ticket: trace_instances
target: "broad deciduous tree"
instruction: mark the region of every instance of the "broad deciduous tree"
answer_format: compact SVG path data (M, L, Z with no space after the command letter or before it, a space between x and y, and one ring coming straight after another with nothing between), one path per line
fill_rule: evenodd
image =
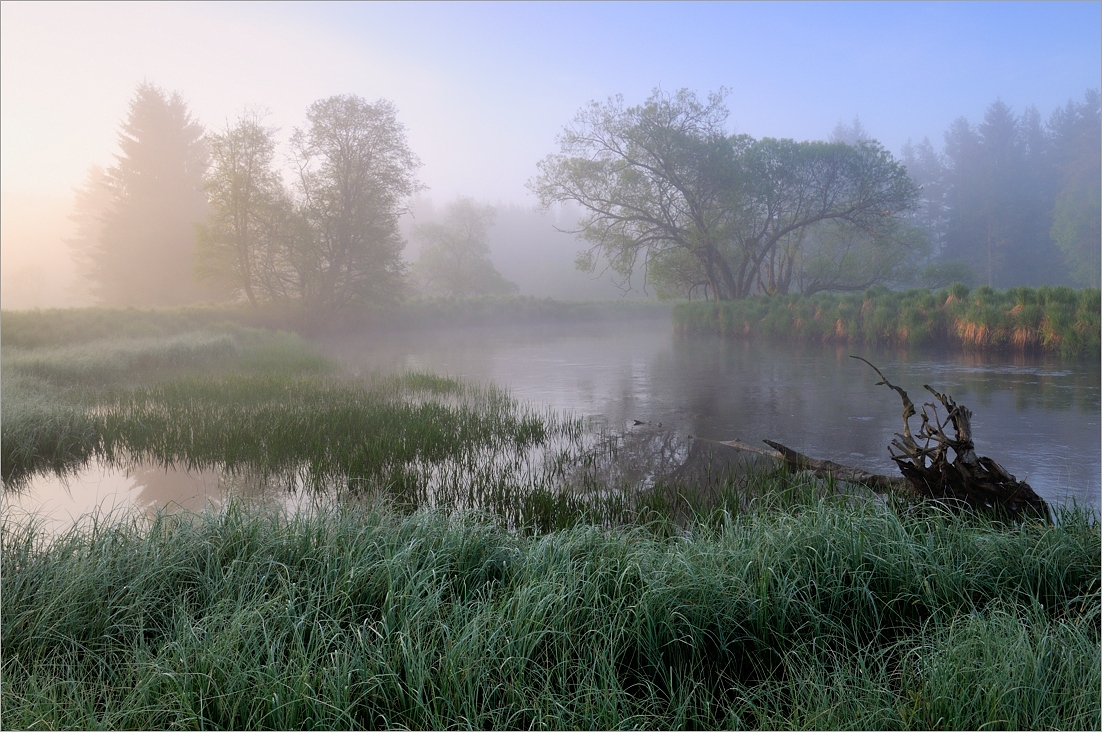
M293 131L291 142L295 186L288 190L275 167L275 130L264 125L259 114L249 111L224 130L209 137L213 164L206 184L213 214L199 230L202 276L226 282L251 302L293 303L316 313L329 313L351 306L380 303L397 298L403 285L404 265L400 256L404 244L396 225L410 195L419 187L413 175L419 163L409 148L393 105L383 100L371 105L357 96L337 96L314 103L307 111L307 127Z
M585 107L559 137L560 152L541 160L537 177L530 184L545 206L564 201L578 202L585 212L578 233L593 246L581 263L592 267L602 254L621 275L628 276L641 264L653 268L653 275L674 277L687 290L704 288L716 299L738 299L756 292L786 292L795 273L796 253L809 226L832 221L877 237L888 236L902 214L914 203L917 191L903 167L876 143L809 143L726 134L724 127L728 114L720 92L702 102L691 92L683 90L671 95L656 91L642 106L625 107L621 96Z
M279 250L284 240L279 209L285 198L281 179L274 167L275 148L274 128L264 126L261 114L255 111L243 114L235 123L208 137L212 165L205 184L212 210L210 217L199 229L199 273L201 277L222 280L236 293L243 293L254 306L261 299L273 299L273 278L281 279L282 267L271 266L285 258Z
M372 104L355 95L332 97L313 103L307 111L307 127L295 130L291 139L299 206L310 238L296 259L302 297L311 308L331 312L353 305L387 301L399 296L403 281L402 242L397 220L405 210L409 197L420 187L414 175L420 163L409 147L394 105L384 99Z

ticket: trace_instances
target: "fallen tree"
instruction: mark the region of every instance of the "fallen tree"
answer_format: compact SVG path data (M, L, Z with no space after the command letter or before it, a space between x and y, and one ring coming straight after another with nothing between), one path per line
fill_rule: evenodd
M972 412L949 396L924 385L946 411L945 419L941 419L937 403L924 403L920 416L905 389L891 383L874 364L858 356L851 356L868 364L882 380L876 384L886 386L899 394L902 401L903 432L896 434L889 447L890 456L900 469L901 476L886 476L824 460L809 457L775 441L763 440L769 450L736 440L720 441L705 441L773 458L784 462L792 471L808 471L820 477L827 477L865 486L879 493L901 494L922 500L931 500L981 511L995 512L1013 517L1028 515L1048 517L1048 505L1026 482L1018 480L992 459L976 455L970 422ZM909 418L919 415L922 422L917 432L912 434ZM944 430L950 425L954 434L951 438Z

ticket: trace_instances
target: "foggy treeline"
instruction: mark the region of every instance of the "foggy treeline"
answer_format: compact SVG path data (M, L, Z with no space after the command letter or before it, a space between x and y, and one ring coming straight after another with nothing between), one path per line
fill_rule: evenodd
M859 123L839 126L828 142L805 142L727 134L729 113L722 90L702 99L688 89L669 94L657 89L643 104L628 107L620 96L584 107L558 137L559 151L541 160L533 188L544 205L574 201L584 210L579 228L589 245L588 264L607 262L622 275L643 271L660 296L737 300L751 295L863 290L873 285L938 287L956 281L984 280L997 287L1064 283L1097 284L1099 263L1099 98L1097 90L1055 112L1044 126L1033 108L1018 118L999 100L990 106L983 123L974 128L962 118L947 131L945 152L937 152L929 142L906 146L899 160L863 131Z
M925 231L942 261L963 261L972 271L977 281L997 287L1068 283L1099 287L1102 158L1099 90L1089 90L1081 101L1070 100L1044 119L1036 106L1017 114L999 99L989 105L982 121L974 124L961 117L944 134L944 148L939 152L928 139L903 147L902 161L923 192L912 220Z
M249 111L219 130L204 130L181 97L145 83L138 88L120 130L117 160L107 168L92 166L74 199L68 243L86 300L108 305L173 305L209 299L291 304L329 311L388 303L413 295L471 296L516 293L565 299L636 296L732 298L764 293L860 290L872 285L940 286L956 280L1000 286L1062 284L1099 285L1100 94L1093 90L1044 117L1033 107L1019 113L996 100L977 124L961 118L949 126L941 150L928 139L905 145L898 158L885 151L857 121L839 125L827 141L810 143L726 135L727 109L715 94L705 103L689 92L654 96L640 107L593 104L563 131L561 152L545 159L530 184L543 209L471 200L434 201L416 179L419 164L392 103L339 95L312 104L284 147L259 112ZM602 196L645 195L613 162L577 173L582 148L564 142L580 132L621 134L626 145L650 145L639 135L694 115L705 124L658 141L694 183L713 220L685 223L663 233L589 205ZM797 203L829 169L849 182L836 192L857 204L858 213L801 220ZM682 203L661 194L649 202L677 218Z

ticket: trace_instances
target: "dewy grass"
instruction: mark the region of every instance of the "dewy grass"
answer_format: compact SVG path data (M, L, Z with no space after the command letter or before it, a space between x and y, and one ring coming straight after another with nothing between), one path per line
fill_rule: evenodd
M304 342L295 335L238 328L234 333L211 331L190 332L158 338L146 337L134 339L117 336L89 343L35 348L5 347L3 352L1 468L5 487L43 469L64 473L103 453L105 413L99 408L104 400L116 402L138 385L154 383L201 372L215 379L237 373L272 378L291 375L300 378L332 371L332 365L310 351Z
M610 529L588 526L524 538L490 517L427 510L403 516L376 504L349 503L333 511L295 518L233 504L204 517L163 517L153 525L118 517L92 520L49 542L27 525L4 524L1 579L4 727L423 728L984 728L1096 728L1099 720L1099 524L1093 514L1066 512L1056 526L1034 523L1013 527L941 514L901 516L872 503L840 504L812 500L790 510L739 514L665 539L647 527Z

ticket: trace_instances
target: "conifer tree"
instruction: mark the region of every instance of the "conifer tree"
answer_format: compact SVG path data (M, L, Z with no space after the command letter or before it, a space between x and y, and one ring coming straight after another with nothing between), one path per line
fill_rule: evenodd
M90 179L86 190L78 192L78 203L92 204L94 200L108 199L108 203L98 216L85 205L78 213L88 224L74 242L79 260L83 258L96 300L105 305L177 305L211 297L212 291L202 289L195 280L196 225L206 219L208 209L203 178L208 163L202 128L191 116L179 94L168 95L150 83L139 85L119 135L120 152L114 165L105 172L105 181ZM110 196L98 196L88 186L109 188Z

